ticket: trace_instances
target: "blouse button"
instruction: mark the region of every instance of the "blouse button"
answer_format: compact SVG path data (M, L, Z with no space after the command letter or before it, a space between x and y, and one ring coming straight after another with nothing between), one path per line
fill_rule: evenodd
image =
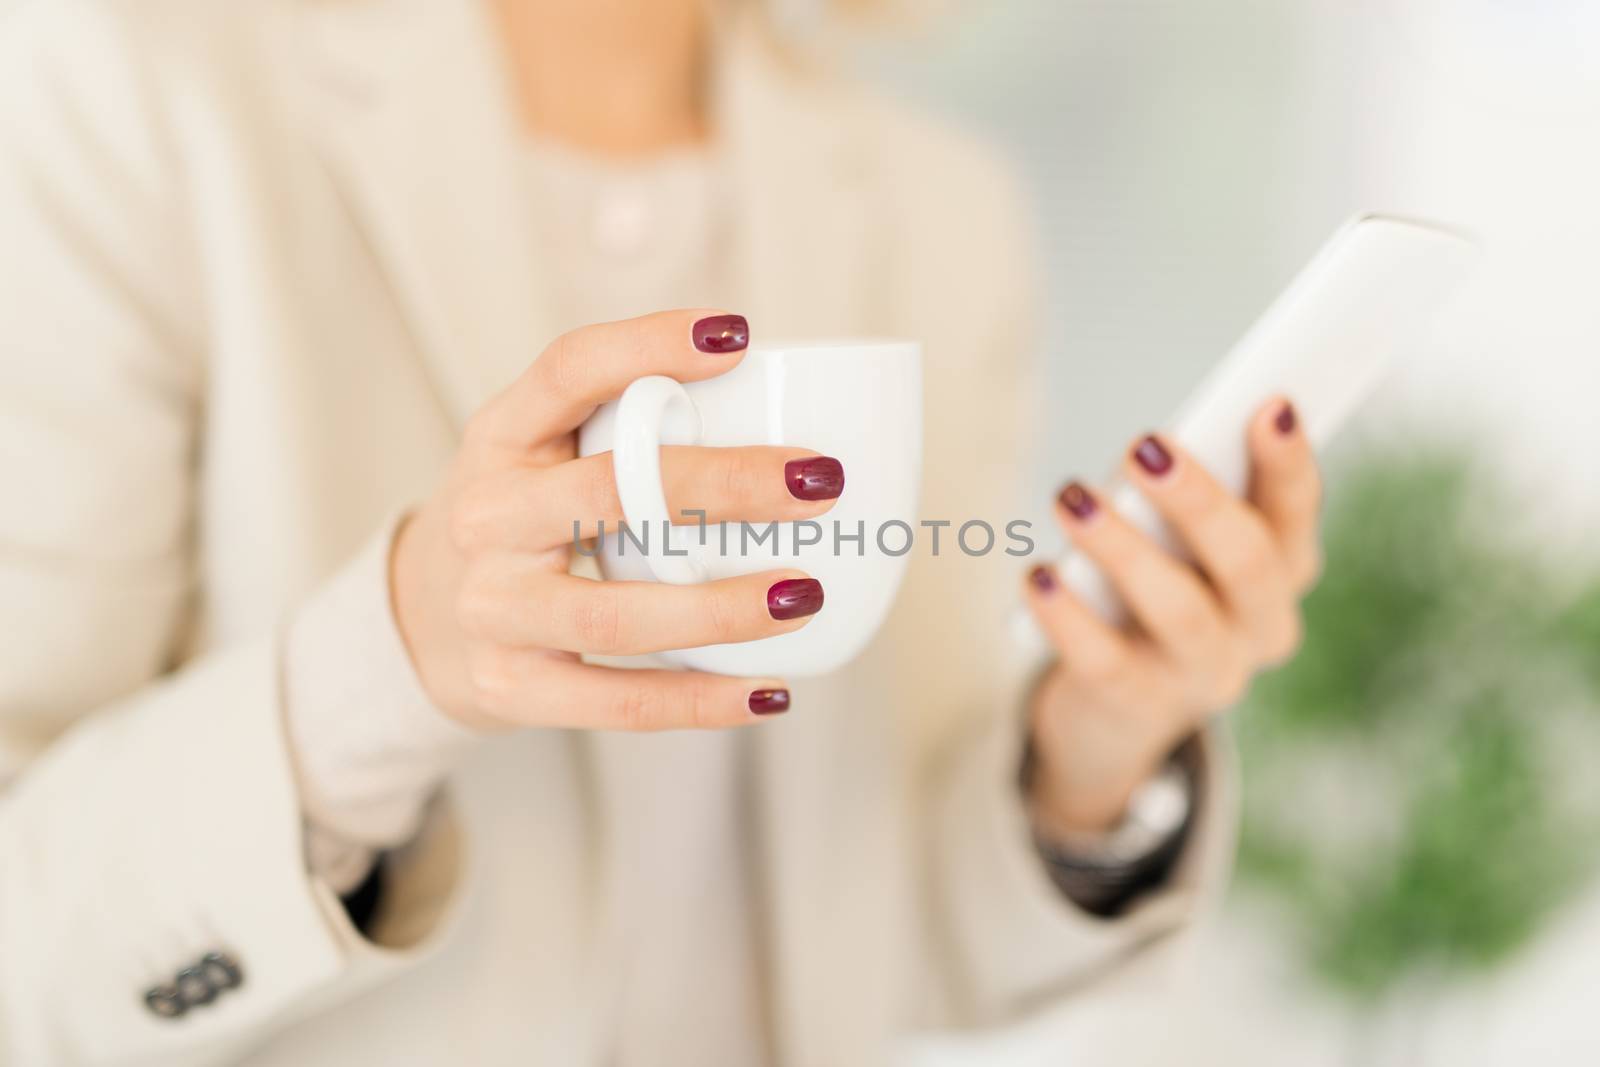
M635 193L618 190L603 194L596 203L592 220L593 240L597 248L610 255L622 256L637 252L645 242L650 224L650 210L645 198Z

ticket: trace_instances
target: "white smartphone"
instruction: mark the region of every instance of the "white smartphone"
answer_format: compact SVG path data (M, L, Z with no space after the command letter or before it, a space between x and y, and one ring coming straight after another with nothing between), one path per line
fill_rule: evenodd
M1355 218L1340 228L1239 342L1204 378L1164 427L1165 433L1187 449L1231 491L1243 494L1248 482L1247 422L1261 404L1279 392L1290 398L1313 445L1325 445L1401 356L1419 344L1445 304L1467 278L1479 255L1477 241L1452 227L1371 213ZM1127 615L1110 583L1084 555L1071 550L1057 567L1064 583L1110 621L1123 622ZM1111 503L1129 520L1176 552L1184 549L1141 494L1117 476L1103 487Z

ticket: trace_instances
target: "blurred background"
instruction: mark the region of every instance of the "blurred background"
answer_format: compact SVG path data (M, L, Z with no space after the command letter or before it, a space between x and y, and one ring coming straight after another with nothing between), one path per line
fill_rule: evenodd
M1262 681L1237 717L1245 767L1246 833L1235 890L1197 960L1202 975L1171 1028L1184 1042L1161 1059L1190 1064L1591 1064L1600 1062L1600 1033L1590 1019L1600 980L1599 806L1591 761L1600 748L1600 574L1594 545L1600 510L1600 4L1590 0L991 0L945 6L937 18L857 45L853 59L865 74L999 141L1024 168L1042 217L1051 459L1034 472L1041 500L1067 476L1105 471L1129 436L1161 419L1332 230L1352 212L1378 210L1438 218L1479 232L1489 251L1479 278L1327 461L1333 480L1328 518L1329 578L1308 606L1308 647L1294 665ZM950 1062L1052 1062L1044 1040L1025 1034L990 1048L932 1049Z

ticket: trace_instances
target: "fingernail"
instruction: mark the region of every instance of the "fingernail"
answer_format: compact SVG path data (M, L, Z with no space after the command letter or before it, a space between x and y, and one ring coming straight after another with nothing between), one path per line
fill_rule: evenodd
M1060 491L1059 500L1062 506L1078 520L1087 521L1096 513L1098 505L1093 495L1078 481L1073 481Z
M1173 467L1173 457L1155 436L1145 436L1132 452L1136 461L1149 475L1160 477L1167 473Z
M786 484L791 495L798 499L810 501L836 499L841 495L844 487L844 475L842 464L836 459L829 457L813 457L790 461L785 466Z
M765 689L751 692L748 701L749 710L758 715L781 714L790 708L790 692L786 689Z
M694 346L700 351L715 354L724 354L744 350L749 344L749 330L746 318L741 315L720 315L700 319L691 327Z
M769 588L767 598L768 613L776 620L783 621L814 615L822 608L824 601L823 588L818 580L806 578L779 581Z
M1274 419L1274 426L1281 435L1287 436L1295 430L1297 423L1297 414L1291 402L1285 401L1279 409Z
M1037 565L1029 573L1029 579L1031 583L1039 592L1048 594L1056 588L1056 579L1051 569L1044 565Z

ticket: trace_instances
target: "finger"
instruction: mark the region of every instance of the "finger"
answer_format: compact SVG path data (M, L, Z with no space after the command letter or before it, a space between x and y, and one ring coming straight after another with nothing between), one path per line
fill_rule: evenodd
M1025 597L1030 609L1066 668L1086 680L1102 683L1111 682L1122 675L1133 659L1133 646L1127 635L1106 622L1061 582L1059 573L1050 565L1039 565L1028 571L1025 587Z
M1177 559L1100 500L1079 482L1073 482L1063 489L1057 500L1057 515L1072 542L1098 565L1145 632L1169 655L1187 664L1219 658L1228 643L1229 627L1220 603L1194 568Z
M790 692L780 679L736 678L697 672L619 669L554 658L539 652L502 651L487 659L480 658L474 674L480 704L500 719L529 726L645 732L673 729L718 729L748 725L783 713L790 708Z
M778 570L695 585L600 581L549 571L531 558L507 553L476 562L464 579L460 621L469 636L492 643L606 655L627 655L754 640L799 630L824 606L822 584L798 571Z
M1323 485L1315 454L1296 410L1288 399L1280 397L1263 406L1249 425L1248 441L1252 464L1249 497L1274 533L1286 563L1290 581L1296 592L1303 593L1314 584L1321 568L1320 519Z
M1255 508L1223 487L1192 455L1173 442L1152 434L1139 441L1124 461L1128 478L1184 542L1230 611L1261 653L1271 659L1297 638L1297 598L1289 580L1285 559L1272 529Z
M844 489L845 472L837 460L796 448L757 446L738 448L667 447L662 450L662 472L670 513L683 526L729 521L788 522L812 518L827 512ZM454 509L457 546L467 550L495 547L519 551L538 551L597 536L601 521L614 533L624 518L615 483L610 452L540 468L521 466L504 469L475 483Z
M690 309L664 312L616 322L582 327L557 337L515 381L480 410L468 427L468 440L498 449L523 450L574 430L603 402L617 398L633 380L658 373L681 381L696 381L722 374L739 363L748 344L749 328L743 317L714 309Z

